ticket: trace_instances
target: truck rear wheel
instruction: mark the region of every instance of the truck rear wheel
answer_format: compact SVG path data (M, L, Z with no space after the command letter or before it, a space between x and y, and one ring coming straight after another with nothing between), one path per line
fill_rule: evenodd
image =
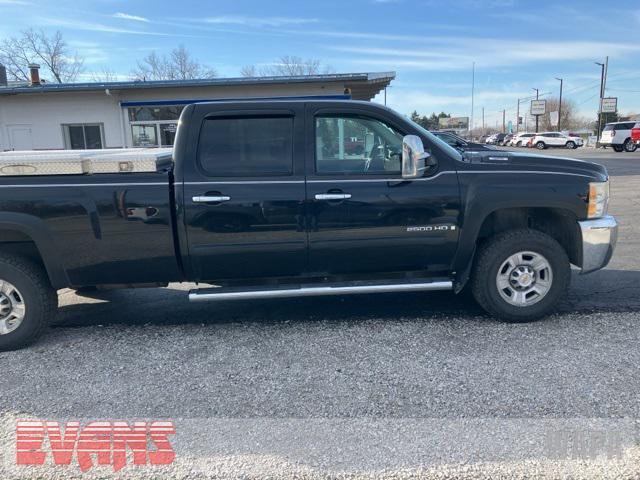
M530 229L508 231L498 235L489 240L479 251L474 268L471 285L473 295L482 308L490 314L504 321L513 322L526 322L540 319L553 311L558 303L565 295L569 286L571 273L569 259L564 249L556 240L541 232Z
M57 307L57 294L50 284L44 269L29 260L16 255L0 254L0 351L19 349L32 343L40 336L54 315Z

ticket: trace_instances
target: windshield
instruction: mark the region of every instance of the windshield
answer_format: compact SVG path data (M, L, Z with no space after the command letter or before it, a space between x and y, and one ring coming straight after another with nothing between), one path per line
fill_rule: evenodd
M406 119L415 126L419 130L421 134L427 137L430 141L434 143L443 150L456 159L462 162L463 158L459 151L448 144L448 143L434 135L419 124L408 118Z

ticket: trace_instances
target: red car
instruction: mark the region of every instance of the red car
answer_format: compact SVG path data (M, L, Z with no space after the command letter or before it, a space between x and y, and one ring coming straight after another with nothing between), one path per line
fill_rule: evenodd
M631 133L631 140L634 142L640 147L640 128L632 128Z

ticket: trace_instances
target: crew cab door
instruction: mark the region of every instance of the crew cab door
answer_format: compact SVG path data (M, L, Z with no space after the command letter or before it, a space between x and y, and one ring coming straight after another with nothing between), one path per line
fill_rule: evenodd
M420 271L435 275L439 272L448 272L457 242L457 219L460 207L457 178L450 159L440 157L438 166L422 178L405 181L401 176L402 139L405 134L418 134L395 116L381 109L366 108L361 106L328 108L326 104L308 103L307 108L307 222L309 233L309 268L312 273L323 275L363 274Z
M186 265L190 278L203 281L300 275L305 269L307 236L304 227L303 213L305 196L303 134L303 106L287 104L281 108L274 109L273 105L248 104L222 107L204 104L195 106L186 148L190 153L183 163L183 196L188 254Z

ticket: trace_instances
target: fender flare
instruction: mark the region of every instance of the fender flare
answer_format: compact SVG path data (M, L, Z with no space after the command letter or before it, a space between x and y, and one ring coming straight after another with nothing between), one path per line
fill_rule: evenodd
M69 285L69 281L65 270L60 260L59 251L56 246L47 224L40 218L27 214L11 212L2 212L0 215L0 230L5 230L19 232L30 238L36 245L50 281L53 287L57 289L65 287Z

